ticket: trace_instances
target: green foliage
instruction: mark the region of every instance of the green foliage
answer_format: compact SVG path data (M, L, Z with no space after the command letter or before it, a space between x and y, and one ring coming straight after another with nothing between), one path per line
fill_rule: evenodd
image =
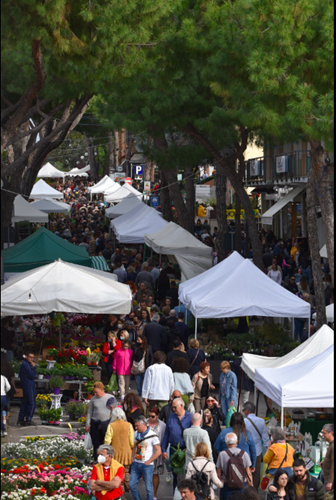
M170 461L170 465L172 469L175 474L180 474L184 473L185 459L185 452L180 449L180 444L179 442L176 448L172 447L174 451L174 452L171 456Z
M82 416L86 413L86 406L83 402L74 400L71 400L66 403L65 410L69 415L73 415L76 419Z
M51 377L49 381L49 385L50 389L53 389L62 387L64 383L64 381L63 377L55 375Z
M19 360L13 359L10 363L10 364L12 367L14 371L14 373L20 374L19 373L21 365L22 362L17 361Z

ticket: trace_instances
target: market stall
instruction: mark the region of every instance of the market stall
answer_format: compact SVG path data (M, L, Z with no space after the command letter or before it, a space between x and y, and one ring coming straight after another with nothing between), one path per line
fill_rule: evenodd
M37 175L37 178L63 178L63 181L65 176L65 172L61 171L56 168L50 163L49 162L43 166L39 171Z
M25 200L21 195L17 195L14 200L13 209L12 223L22 222L23 221L27 221L35 223L48 223L48 215L47 215L37 207Z
M158 231L166 226L169 223L163 219L161 214L154 209L142 203L129 212L111 221L110 226L113 230L119 243L132 243L137 244L144 243L144 236L150 231Z
M278 368L261 368L256 370L255 375L255 386L262 392L281 407L281 425L282 429L284 425L283 418L283 408L333 408L334 404L334 345L330 345L327 349L315 356L298 363L292 364Z
M67 213L71 210L71 205L68 204L63 202L59 202L55 200L47 199L43 198L30 203L30 207L31 206L43 212L48 213Z
M129 195L122 201L116 205L112 206L105 210L105 214L109 219L113 219L117 217L124 215L134 209L134 208L139 206L143 204L144 203L131 193L129 193Z
M105 191L107 191L112 188L113 188L114 190L115 186L120 186L112 180L109 176L105 175L97 184L88 188L88 191L90 194L92 200L92 194L98 194L105 193Z
M130 194L139 199L140 200L142 200L142 193L141 193L131 186L127 184L125 184L116 190L112 189L113 190L108 190L104 192L104 200L107 202L120 202L130 195Z
M42 179L40 179L33 187L29 197L31 199L64 199L64 193L53 188Z

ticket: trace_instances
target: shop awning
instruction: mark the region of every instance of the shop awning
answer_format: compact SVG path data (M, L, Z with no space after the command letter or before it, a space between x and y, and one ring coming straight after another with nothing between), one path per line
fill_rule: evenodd
M293 189L282 198L278 201L269 209L263 214L261 218L262 220L262 224L272 225L273 221L273 217L283 208L289 203L294 201L295 197L297 196L306 189L306 185L301 187L297 187Z

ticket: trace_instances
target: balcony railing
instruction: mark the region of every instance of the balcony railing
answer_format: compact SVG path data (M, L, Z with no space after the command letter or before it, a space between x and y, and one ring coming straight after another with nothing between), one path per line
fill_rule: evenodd
M275 156L265 156L249 160L245 162L245 173L244 182L251 183L255 182L262 183L269 183L282 181L289 182L294 182L295 180L299 180L308 176L310 164L310 151L306 150L301 150Z

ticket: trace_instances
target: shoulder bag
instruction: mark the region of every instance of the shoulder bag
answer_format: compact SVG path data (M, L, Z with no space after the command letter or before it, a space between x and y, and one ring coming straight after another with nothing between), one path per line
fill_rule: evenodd
M142 374L145 372L145 358L146 352L145 352L142 358L139 362L133 361L133 366L132 364L131 372L133 375L137 375Z
M190 369L192 367L198 356L200 349L198 349L194 359L190 365Z
M265 491L270 485L273 481L273 477L269 474L269 469L267 465L267 468L260 482L260 488ZM286 450L285 455L278 469L280 469L287 458L288 447L288 443L286 443Z

